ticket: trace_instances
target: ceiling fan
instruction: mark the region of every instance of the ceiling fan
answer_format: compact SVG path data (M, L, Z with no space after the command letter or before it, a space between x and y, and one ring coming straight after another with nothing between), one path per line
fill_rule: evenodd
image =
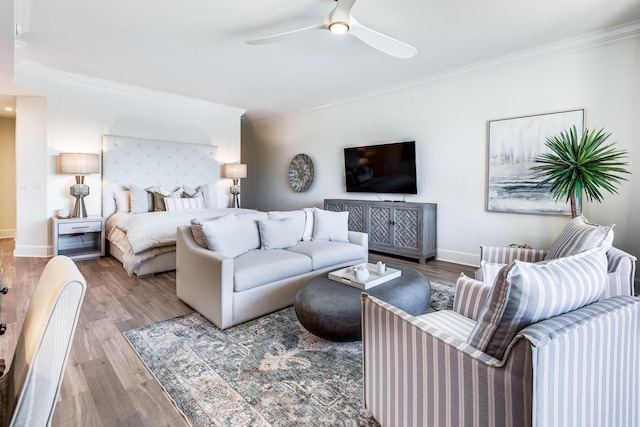
M328 30L335 34L349 34L354 36L375 49L394 57L403 58L410 58L418 52L415 48L405 43L375 31L360 24L351 14L351 9L357 0L336 0L336 5L333 10L318 23L310 26L287 32L273 35L253 40L247 41L247 44L255 45L276 42L316 30Z

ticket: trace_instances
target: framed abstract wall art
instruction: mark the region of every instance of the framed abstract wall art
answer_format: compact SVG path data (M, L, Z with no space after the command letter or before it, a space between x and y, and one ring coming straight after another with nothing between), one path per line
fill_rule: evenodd
M512 212L536 214L570 215L570 206L561 200L557 202L549 195L547 187L536 187L540 180L534 178L530 168L535 165L534 160L537 155L548 151L545 145L546 139L574 126L580 130L584 129L584 109L573 110L489 121L488 128L487 211Z

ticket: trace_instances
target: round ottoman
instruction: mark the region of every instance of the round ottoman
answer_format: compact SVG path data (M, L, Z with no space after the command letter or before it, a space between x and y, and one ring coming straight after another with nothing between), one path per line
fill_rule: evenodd
M328 274L319 275L303 285L296 295L294 302L295 312L300 322L307 330L315 335L328 340L337 341L353 341L360 340L362 336L361 325L361 293L366 293L401 309L413 315L421 315L429 305L431 289L429 281L424 274L410 268L402 266L389 265L389 267L401 270L401 276L367 290L362 290L355 287L337 282L328 278Z

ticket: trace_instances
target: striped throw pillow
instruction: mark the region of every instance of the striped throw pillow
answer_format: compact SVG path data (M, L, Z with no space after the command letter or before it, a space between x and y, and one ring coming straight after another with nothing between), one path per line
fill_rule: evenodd
M568 312L597 301L608 283L606 253L601 249L594 249L571 256L538 263L514 261L501 271L492 287L486 302L480 313L475 327L468 341L470 345L498 359L502 359L512 339L526 326Z
M595 248L602 247L606 251L612 246L614 235L613 230L614 224L607 226L589 223L584 216L580 215L570 221L555 241L544 259L547 260L564 257Z
M203 199L199 197L195 198L178 198L164 197L164 204L166 208L166 211L176 211L181 210L200 209L204 209Z

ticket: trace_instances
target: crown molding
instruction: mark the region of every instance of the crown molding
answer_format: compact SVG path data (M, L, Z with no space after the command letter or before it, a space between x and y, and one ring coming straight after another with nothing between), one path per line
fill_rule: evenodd
M420 86L434 85L457 79L542 59L566 54L586 49L605 45L629 39L640 37L640 20L617 26L521 51L426 76L395 85L366 92L359 95L340 99L320 105L288 114L257 120L253 124L265 124L269 122L302 115L342 105L389 94L414 89Z
M236 115L241 116L246 112L246 109L219 104L203 100L153 90L125 84L100 79L67 72L49 67L30 59L26 58L19 61L16 65L16 73L21 72L29 73L48 81L55 81L60 83L113 92L129 96L135 96L157 101L170 102L186 104L193 106Z

